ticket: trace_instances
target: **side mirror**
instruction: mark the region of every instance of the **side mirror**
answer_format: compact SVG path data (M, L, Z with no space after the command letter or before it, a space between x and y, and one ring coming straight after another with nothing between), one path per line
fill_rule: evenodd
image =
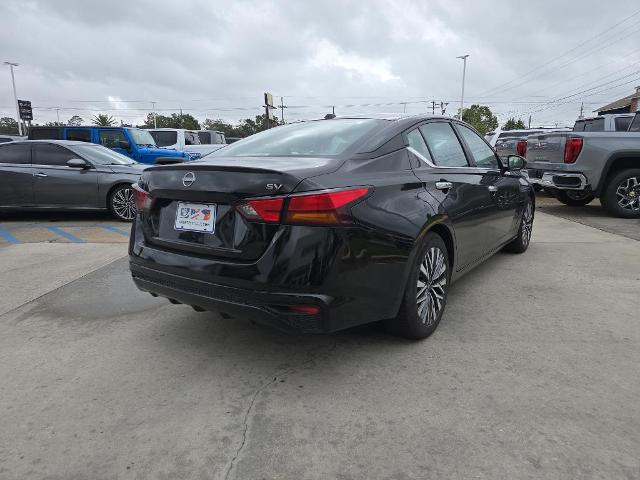
M120 140L118 145L120 146L118 147L126 150L129 151L131 147L130 148L130 144L128 141Z
M85 160L78 158L74 158L67 161L66 164L68 167L73 168L87 169L91 167L90 166Z
M521 156L517 155L509 155L507 159L507 170L513 171L517 171L521 170L525 168L527 163L525 158Z

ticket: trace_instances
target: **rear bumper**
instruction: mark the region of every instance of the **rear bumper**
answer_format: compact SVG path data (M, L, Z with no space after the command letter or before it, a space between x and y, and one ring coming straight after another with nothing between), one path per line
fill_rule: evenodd
M280 235L275 235L272 242L260 258L254 261L242 262L173 250L146 242L139 221L135 219L129 246L130 268L134 282L139 289L195 308L220 312L289 330L326 333L362 324L393 317L397 314L408 272L407 263L412 251L400 248L387 237L357 228L330 229L314 227L284 226ZM289 307L301 305L318 307L318 313L306 314L296 313ZM388 250L380 249L388 244Z
M332 298L321 295L316 295L268 292L242 289L220 285L172 274L159 270L142 266L131 260L130 265L133 281L140 290L169 299L173 303L179 303L189 305L198 310L216 311L270 325L283 330L296 331L303 333L321 333L331 331L326 320ZM296 305L315 306L319 308L319 314L303 314L287 313L287 307Z
M549 171L544 172L540 175L539 171L528 170L530 184L536 184L542 187L559 189L564 190L585 190L588 186L588 182L586 176L581 173L566 173Z

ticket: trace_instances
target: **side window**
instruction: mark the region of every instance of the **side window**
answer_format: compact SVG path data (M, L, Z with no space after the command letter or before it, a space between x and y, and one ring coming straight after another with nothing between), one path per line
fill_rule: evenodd
M66 148L57 145L42 143L44 144L37 144L33 146L33 165L66 166L67 161L73 158L79 157Z
M66 132L66 139L76 141L91 142L91 130L87 129L68 129Z
M185 132L185 145L199 145L200 143L199 139L195 132Z
M99 138L100 144L108 148L120 148L119 141L127 141L127 139L122 131L116 130L99 130Z
M435 122L425 124L419 128L423 135L432 154L433 161L437 166L460 167L465 167L469 166L463 149L451 125L446 122Z
M614 119L615 125L615 130L618 131L627 131L631 122L633 119L633 117L618 117Z
M31 146L27 144L16 144L12 145L5 145L0 148L0 163L19 164L31 164Z
M406 135L409 146L415 150L429 161L433 161L432 160L430 153L422 135L418 129L414 129Z
M210 132L207 132L199 131L198 134L199 139L201 144L211 144L211 136Z
M462 125L457 125L457 128L468 148L477 166L485 168L498 168L498 163L493 149L483 141L481 137L472 130Z

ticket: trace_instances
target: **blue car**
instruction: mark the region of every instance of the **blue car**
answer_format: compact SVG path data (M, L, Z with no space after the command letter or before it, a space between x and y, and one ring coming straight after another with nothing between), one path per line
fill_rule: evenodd
M186 161L195 159L187 153L168 149L158 148L149 131L141 129L128 127L70 126L66 127L30 127L28 140L67 140L80 141L102 145L124 155L138 162L148 164L154 164L158 158L174 158L179 161Z

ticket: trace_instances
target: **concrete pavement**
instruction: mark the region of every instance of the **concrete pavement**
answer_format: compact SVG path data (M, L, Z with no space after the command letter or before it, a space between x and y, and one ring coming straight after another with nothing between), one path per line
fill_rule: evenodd
M444 319L434 335L421 343L397 339L370 325L329 336L293 336L165 302L134 290L123 258L0 316L0 479L99 479L205 479L446 479L553 479L640 478L640 244L634 240L540 213L535 222L533 244L524 255L499 254L453 286Z

